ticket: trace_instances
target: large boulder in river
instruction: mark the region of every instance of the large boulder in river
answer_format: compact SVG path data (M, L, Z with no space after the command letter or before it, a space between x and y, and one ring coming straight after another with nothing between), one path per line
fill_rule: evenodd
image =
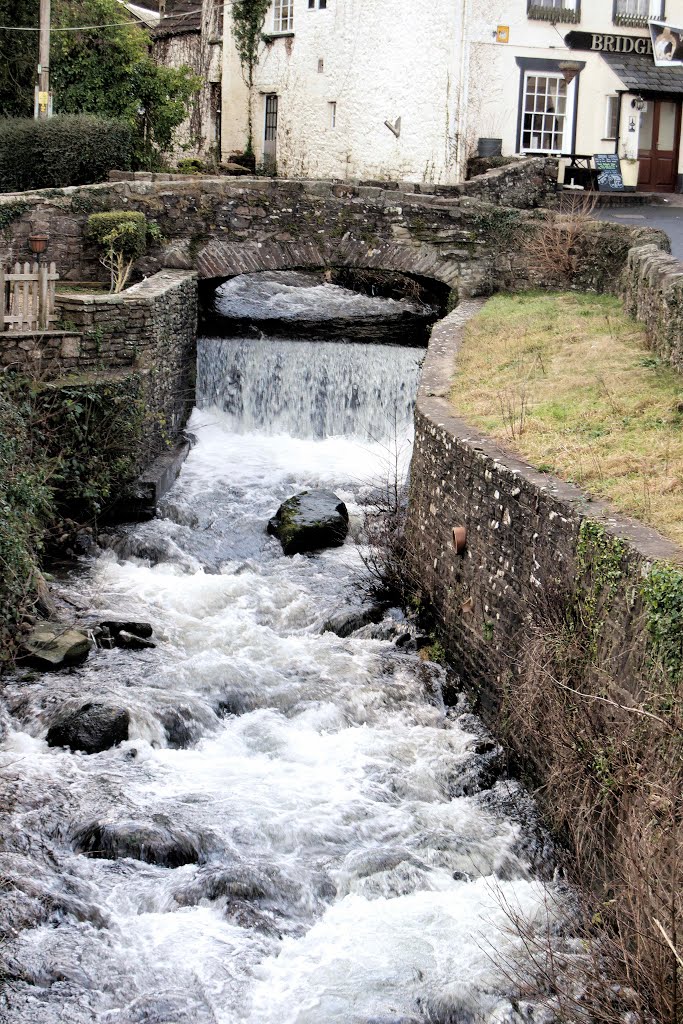
M173 868L192 863L199 863L202 858L199 846L195 839L179 830L174 830L161 825L128 821L120 823L95 822L81 828L73 838L76 851L94 858L115 860L126 857L161 866Z
M48 728L47 739L48 745L55 747L68 747L73 751L79 751L89 754L102 752L128 739L130 717L127 710L98 703L87 703L62 715Z
M87 657L93 645L91 639L83 632L50 622L44 622L36 625L23 643L23 650L20 661L42 670L54 670L64 667L81 664Z
M277 536L281 543L284 553L288 555L342 545L348 533L348 513L344 502L333 492L326 490L305 491L286 500L279 508L276 514L268 523L268 533Z

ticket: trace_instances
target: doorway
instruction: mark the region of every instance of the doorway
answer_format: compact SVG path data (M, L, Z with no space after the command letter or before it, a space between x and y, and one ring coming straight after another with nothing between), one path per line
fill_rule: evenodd
M681 104L674 100L649 99L641 114L638 157L639 161L638 189L643 191L672 192L676 189L681 122Z
M275 174L276 168L277 152L276 154L277 142L278 98L277 94L267 94L265 100L264 159L263 157L264 168L268 173Z

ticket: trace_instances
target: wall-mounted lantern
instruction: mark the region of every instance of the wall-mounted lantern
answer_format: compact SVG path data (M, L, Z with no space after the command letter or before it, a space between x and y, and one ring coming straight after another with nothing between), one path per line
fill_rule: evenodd
M646 102L642 96L638 95L632 99L631 103L631 107L636 110L640 113L644 110L646 106Z

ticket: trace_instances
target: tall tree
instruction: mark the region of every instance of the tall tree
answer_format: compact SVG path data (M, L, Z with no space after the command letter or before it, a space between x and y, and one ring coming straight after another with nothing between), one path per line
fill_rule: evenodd
M118 0L52 0L51 82L54 93L54 113L91 113L126 120L137 129L138 142L136 157L140 166L152 166L160 153L171 145L174 130L185 118L188 101L201 84L188 68L173 69L158 65L149 55L149 38L147 32L133 22ZM29 116L32 112L38 39L34 32L12 32L0 29L0 114ZM0 0L0 24L38 26L38 0Z

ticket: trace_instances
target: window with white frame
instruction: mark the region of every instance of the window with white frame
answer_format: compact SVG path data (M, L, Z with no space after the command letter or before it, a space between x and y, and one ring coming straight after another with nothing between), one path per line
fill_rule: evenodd
M616 140L618 132L619 112L619 97L615 95L607 96L605 130L604 139Z
M521 128L520 152L539 151L550 153L561 153L565 147L565 135L567 123L567 83L561 75L526 72L525 76Z
M336 101L328 102L329 122L329 127L333 129L336 128L337 109L337 105Z
M293 30L293 10L294 0L274 0L274 32L287 32Z

